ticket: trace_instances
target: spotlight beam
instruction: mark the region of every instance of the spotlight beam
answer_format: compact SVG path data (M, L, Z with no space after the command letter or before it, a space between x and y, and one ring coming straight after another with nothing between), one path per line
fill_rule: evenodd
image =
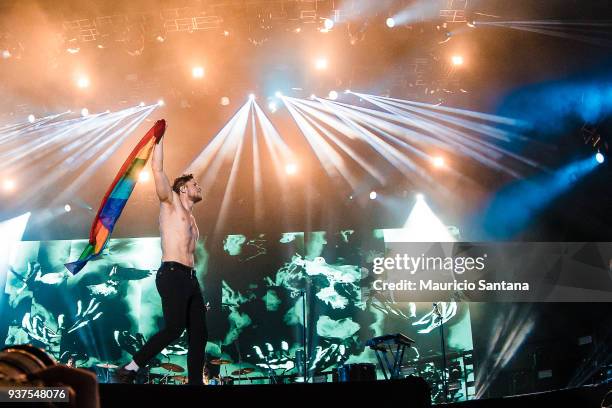
M401 127L395 126L390 123L384 121L381 123L389 123L384 125L378 123L379 127L386 128L390 127L403 139L407 139L408 136L416 136L409 140L410 143L419 143L428 142L436 146L441 147L447 150L452 150L455 154L457 150L462 151L466 151L466 154L473 156L476 154L468 150L461 143L443 136L448 129L444 127L435 134L446 142L443 142L430 137L425 133L418 133ZM391 107L381 106L386 110L392 112L398 112L397 115L355 106L332 102L333 104L344 106L348 108L347 112L355 111L366 112L370 115L359 114L365 116L364 122L368 124L373 116L384 118L390 121L399 121L422 130L424 132L429 132L439 126L438 124L425 124L417 118L413 119L412 117L406 116L405 112L399 111ZM492 166L498 166L495 161L489 160L488 163ZM489 159L486 158L482 159L481 155L477 155L480 161ZM377 101L373 101L374 104L381 104Z
M612 27L612 22L608 21L588 20L581 21L547 20L521 20L517 21L506 21L484 22L478 22L478 24L522 24L526 25L563 26L582 26L605 27Z
M61 143L69 144L75 139L74 134L84 137L87 129L94 130L94 119L98 116L93 114L90 118L79 118L71 120L54 123L47 127L39 128L41 134L33 133L23 135L23 139L32 139L28 142L24 143L19 143L19 147L13 148L7 148L6 153L0 154L0 168L7 167L16 162L25 162L24 158L28 157L28 162L37 161L41 160L55 150L61 149ZM53 131L59 127L59 131Z
M490 146L485 146L473 140L464 133L442 125L434 121L416 117L419 119L421 128L436 132L439 137L447 141L452 145L459 149L458 151L477 160L481 163L489 167L503 171L516 178L522 177L517 172L510 168L499 163L502 154L495 149ZM388 111L404 117L409 117L407 113L387 104L374 99L367 99L374 104ZM493 158L487 157L486 153Z
M256 114L251 114L252 145L253 153L253 172L254 194L254 211L255 221L257 225L260 225L264 217L263 194L262 187L263 189L263 182L260 158L256 120ZM252 104L251 109L253 112L255 109L255 104Z
M35 131L61 117L70 113L69 111L60 113L37 119L35 122L31 123L27 122L27 123L10 124L0 128L0 144L8 143L12 139L21 138L29 132Z
M397 116L390 113L365 108L334 101L334 105L346 107L350 110L346 112L355 112L354 117L358 119L361 123L366 123L384 130L390 133L394 133L400 137L412 143L434 145L440 148L448 148L448 145L439 140L424 133L418 133L411 129L404 127L406 124L418 127L413 120ZM336 118L331 122L324 120L334 128L353 139L359 138L354 130L349 128ZM318 109L322 109L333 114L333 110L324 106L321 103L302 100L300 102ZM403 126L398 125L393 122L402 123ZM336 124L341 122L341 126Z
M354 140L359 138L359 134L343 122L326 106L316 100L309 100L287 97L290 102L303 108L307 108L310 114L318 119L322 122L327 124L332 128L336 130L342 135Z
M240 157L243 145L244 137L247 127L253 99L249 98L246 101L213 138L197 157L185 168L184 173L192 173L198 178L203 177L202 185L208 194L218 179L221 166L228 161L232 159L232 163L228 181L225 185L224 196L223 196L214 230L215 234L219 233L224 226L227 217L228 207L235 187L234 184L236 177L238 165L235 158Z
M269 145L271 150L279 153L281 157L290 158L293 160L293 152L286 143L275 128L270 120L256 102L254 105L255 113L263 131L264 139Z
M533 22L525 21L510 21L496 22L498 21L477 22L477 26L491 26L507 28L540 34L556 37L574 40L590 44L606 47L612 46L612 42L605 36L601 37L567 33L565 29L560 28L566 26L571 29L575 30L574 27L579 26L587 27L591 26L596 27L600 27L609 26L609 23L577 22L563 22L558 20L550 22L543 20Z
M478 112L438 105L429 104L425 103L378 96L374 95L362 94L356 93L359 97L366 96L385 101L396 102L404 105L419 107L435 111L444 112L459 116L476 119L519 128L525 128L529 127L529 123L518 119L511 118ZM521 140L527 139L523 136L518 134L506 132L500 134L507 137L515 136ZM500 133L500 129L492 127L487 129L487 131L492 130ZM480 124L477 122L466 122L466 124ZM455 118L455 116L450 117Z
M332 180L338 183L342 178L352 186L356 181L346 170L344 166L342 157L332 148L310 124L298 110L291 104L287 98L283 97L283 102L304 136L326 172Z
M356 114L353 109L340 106L335 102L321 102L331 105L336 105L335 107L342 111L344 119L348 120L361 130L366 137L366 142L384 158L406 176L411 178L415 175L419 176L419 181L429 184L437 182L430 176L430 172L411 159L408 155L399 150L396 146L400 146L429 163L429 155L417 148L414 144L408 143L384 130L372 125L361 116ZM438 186L441 193L448 195L449 191L441 185Z
M450 233L448 229L436 214L432 210L424 199L417 199L409 215L406 220L402 229L397 232L401 235L401 242L455 242L456 240Z
M439 16L440 9L440 5L438 2L427 0L417 0L399 12L392 16L395 26L409 24L421 20L429 20Z
M281 164L288 159L293 160L294 153L290 149L259 105L255 101L254 106L255 114L260 125L265 144L270 154L274 168L282 193L280 200L284 210L281 215L285 223L287 223L288 206L290 197L287 180L284 174L285 170Z
M425 158L429 157L426 153L416 147L414 143L426 144L424 142L435 145L440 148L448 149L448 146L436 139L420 133L407 131L407 129L381 120L373 116L364 114L355 110L353 106L341 103L331 102L337 107L363 125L374 129L386 138L404 147L421 158ZM414 136L410 143L397 137L392 135L392 131L396 131L398 134L402 134L406 140L406 136Z
M87 181L91 179L93 175L101 165L105 163L114 153L141 124L154 110L157 106L153 105L144 110L128 123L115 131L113 135L103 135L106 140L105 145L112 141L114 142L101 154L75 179L71 183L63 192L58 195L56 199L52 201L52 205L56 205L70 197L74 197L78 191ZM90 151L84 159L87 160L94 156L95 152Z
M379 128L374 127L351 109L341 106L337 102L320 101L331 108L336 108L336 114L348 121L365 136L364 140L395 167L407 175L411 173L416 173L424 179L430 182L432 181L428 173L426 172L411 159L383 138L388 140L407 149L416 155L422 158L426 158L429 156L414 146L404 141ZM368 127L376 131L376 133L369 131ZM337 111L342 111L342 115ZM390 156L394 160L389 160Z
M90 122L93 118L53 122L47 126L40 128L40 133L52 140L56 139L57 134L61 136L58 141L45 147L45 155L34 161L30 156L9 168L10 172L24 167L24 183L28 184L28 189L20 192L9 204L17 208L22 205L35 205L38 201L48 205L57 198L57 194L52 197L48 195L51 186L57 185L59 180L64 180L68 183L72 183L77 174L74 169L82 169L84 173L92 163L88 162L93 156L102 152L110 142L119 136L117 131L110 133L120 122L122 126L133 121L139 122L144 120L144 116L138 117L142 110L132 108L109 115L99 115L100 120L94 126L89 125L79 127L74 125L78 123Z
M192 173L198 175L202 175L206 170L206 173L214 158L215 162L222 158L220 154L218 154L222 148L235 127L242 127L242 123L246 128L246 120L248 116L248 112L250 108L249 101L243 105L241 106L235 114L213 138L199 155L188 165L184 171L186 173ZM215 166L217 172L220 165L220 163ZM209 184L204 184L205 189ZM216 172L215 174L211 178L216 176Z
M239 126L231 137L230 144L228 146L234 145L233 159L229 176L225 191L222 200L218 216L215 227L215 235L220 234L228 216L229 208L235 189L235 183L238 176L238 171L242 155L244 143L244 136L246 129L247 121L253 101L249 99L245 105L247 107L246 111L245 120L238 124Z
M360 166L380 183L385 185L386 179L384 174L378 170L375 166L371 165L369 160L365 158L337 137L331 132L315 121L312 117L316 117L317 115L314 109L304 105L298 100L292 100L292 101L298 110L303 113L307 113L312 116L304 116L312 125L316 127L319 132L323 134L340 148Z
M505 132L490 126L481 124L474 124L464 120L447 115L437 114L423 109L405 106L392 102L388 104L417 113L423 114L435 119L474 131L483 135L496 137L499 140L506 142L512 142L507 136L507 132ZM536 162L514 153L489 142L487 142L461 131L457 131L461 136L469 139L486 147L497 151L505 155L513 158L535 168L541 168L541 166ZM445 125L439 124L449 129L454 129ZM524 137L520 137L521 140L528 140Z
M484 397L489 387L495 380L501 371L514 356L517 351L522 345L535 325L535 320L533 312L533 306L526 304L512 305L509 313L504 313L504 318L498 318L495 324L495 331L492 336L489 336L489 341L484 360L475 378L477 399Z
M92 172L92 167L98 167L110 153L105 150L107 145L114 140L122 136L122 130L130 132L134 129L145 119L149 112L135 111L130 109L114 114L112 118L107 118L103 121L98 123L98 130L87 129L79 138L87 137L85 142L75 141L71 144L80 144L79 148L68 154L69 150L62 150L63 157L54 156L56 163L43 168L44 174L28 186L30 193L20 194L14 205L22 205L33 199L32 195L39 195L47 190L49 186L55 185L60 179L69 179L77 173L73 170L81 169L86 166L76 178L76 181L72 180L67 188L50 201L56 204L63 201L87 180L86 176ZM94 155L99 155L93 163L87 163ZM122 125L123 129L112 131L118 124Z
M289 161L293 161L294 154L287 144L285 142L264 112L256 102L255 104L255 112L259 124L260 124L265 143L273 159L273 163L279 180L284 186L286 178L283 175L284 170L282 163Z
M484 212L482 223L483 231L485 235L495 239L512 239L528 225L536 215L542 211L554 200L573 186L598 166L595 160L591 156L563 166L551 173L545 172L530 179L523 179L508 185L496 193Z
M442 128L448 131L457 133L458 134L469 139L473 139L471 136L464 132L459 131L436 121L433 119L437 119L443 121L447 118L447 122L453 123L452 120L445 117L445 115L439 114L422 109L414 108L400 104L383 100L374 96L364 95L362 98L375 105L406 119L410 120L412 125L425 129L427 128L426 126L434 125L438 128ZM490 147L496 147L496 146L480 140L476 138L475 143ZM418 112L431 118L425 118L415 113ZM501 156L495 155L496 158Z
M356 131L360 133L362 138L383 157L387 159L394 167L407 176L411 176L415 173L422 174L425 178L429 178L413 161L396 148L379 138L373 133L352 119L348 115L337 112L336 114L339 118ZM319 99L322 103L331 108L333 105L328 100Z
M413 101L372 95L367 95L369 96L384 100L392 101L425 108L428 109L450 113L457 115L505 125L522 128L530 126L527 122L517 119L495 115L474 111L472 111L440 105L436 105ZM519 134L518 136L522 138Z
M97 120L102 114L96 115L86 118L81 118L57 124L41 129L42 135L19 148L10 150L14 154L8 159L4 160L0 157L4 166L11 166L14 162L18 162L12 169L30 165L33 161L40 162L49 157L64 156L55 164L50 164L48 159L44 162L49 169L55 169L57 165L76 159L81 159L80 155L70 152L75 150L80 151L87 151L87 147L95 144L96 140L101 137L100 132L110 131L119 121L136 112L133 108L113 114L102 121ZM60 131L54 133L52 129L60 127Z

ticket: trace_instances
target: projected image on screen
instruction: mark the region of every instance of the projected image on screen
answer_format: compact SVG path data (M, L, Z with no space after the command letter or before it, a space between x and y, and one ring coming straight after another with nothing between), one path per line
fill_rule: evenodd
M373 258L385 253L384 234L377 230L363 235L347 229L339 232L325 232L242 235L228 235L219 243L199 242L196 253L198 277L204 290L205 301L209 303L207 357L210 377L234 377L234 384L304 381L304 343L306 339L307 368L310 378L332 380L334 369L343 364L369 363L378 365L374 352L364 345L368 339L385 334L403 333L417 342L406 352L404 375L421 375L432 385L434 401L442 390L440 320L434 316L431 303L395 302L391 296L367 292L368 271ZM94 369L105 381L109 369L100 366L106 364L117 365L127 362L139 347L164 324L154 277L161 258L159 238L113 239L105 253L75 276L66 271L62 264L79 256L87 241L19 242L11 248L5 291L8 297L7 327L1 327L4 344L30 343L46 349L61 361L74 360L78 366ZM451 302L441 304L445 333L449 389L456 400L470 397L473 376L471 324L467 304ZM187 343L185 334L150 362L149 376L141 381L155 382L170 378L160 363L172 363L186 368ZM230 362L222 365L209 364L220 359Z

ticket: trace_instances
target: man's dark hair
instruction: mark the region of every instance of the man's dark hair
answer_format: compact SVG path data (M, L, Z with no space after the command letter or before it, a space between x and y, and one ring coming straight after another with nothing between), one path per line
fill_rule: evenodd
M194 179L193 174L184 174L175 179L172 186L172 190L176 192L178 194L180 194L180 188L186 184L188 182L193 179Z

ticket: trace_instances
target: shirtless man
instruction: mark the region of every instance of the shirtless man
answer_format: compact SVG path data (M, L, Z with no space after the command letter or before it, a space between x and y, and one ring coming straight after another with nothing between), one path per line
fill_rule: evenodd
M194 267L194 254L199 232L192 211L194 204L202 200L201 188L191 174L178 177L171 186L163 170L163 148L161 140L154 148L152 162L156 191L160 201L160 210L159 223L161 236L162 262L156 276L156 286L161 298L165 327L151 337L148 341L133 357L130 363L118 369L115 375L117 382L133 382L139 368L144 367L148 361L159 353L172 342L179 338L186 328L188 337L188 353L187 357L188 381L189 385L201 385L207 337L206 318L206 310Z

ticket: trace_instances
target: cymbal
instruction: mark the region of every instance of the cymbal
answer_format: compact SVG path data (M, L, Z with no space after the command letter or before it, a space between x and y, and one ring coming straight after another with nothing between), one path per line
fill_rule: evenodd
M113 369L118 368L118 366L113 364L105 363L100 363L95 365L97 366L97 367L109 369Z
M231 373L232 376L239 376L249 374L255 371L255 369L251 368L243 368L245 369L236 370L232 372Z
M186 370L180 366L175 364L169 363L163 363L159 365L161 366L160 367L165 369L169 371L176 372L182 372Z
M210 364L215 365L223 365L229 364L233 363L229 360L218 359L214 359L210 361Z

